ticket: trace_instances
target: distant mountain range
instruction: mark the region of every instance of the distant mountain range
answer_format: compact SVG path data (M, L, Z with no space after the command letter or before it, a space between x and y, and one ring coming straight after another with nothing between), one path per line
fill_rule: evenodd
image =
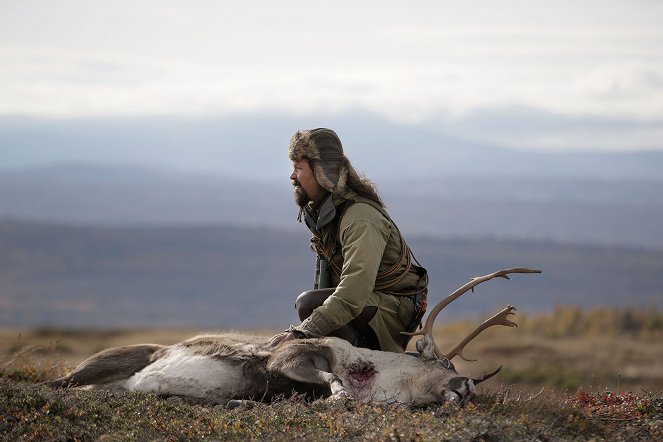
M385 178L377 184L391 214L405 233L440 238L491 238L624 246L657 249L663 249L663 181L647 180L613 180L563 177L455 176L431 178ZM231 178L209 174L176 172L141 167L71 164L0 172L0 218L76 224L115 226L149 225L164 226L234 225L299 230L305 228L295 222L296 211L286 170L280 179L253 179L251 172L244 178Z
M273 180L289 176L286 149L289 138L298 128L331 127L338 132L354 165L374 179L447 179L451 177L493 177L570 178L612 180L646 180L663 181L663 144L660 151L621 153L604 153L599 139L592 153L557 153L510 150L492 140L488 131L501 132L506 126L520 125L522 129L534 131L541 125L548 131L576 130L584 124L611 134L607 121L604 127L589 119L576 121L574 126L554 127L533 109L521 109L519 121L501 121L494 115L488 120L480 115L470 116L452 126L433 121L409 125L398 124L365 112L329 115L246 114L212 118L153 117L149 118L44 120L21 118L0 118L0 171L76 162L107 165L135 165L182 172L203 172L219 176L249 180Z
M218 329L247 328L284 328L296 321L292 304L297 294L312 287L313 255L308 248L308 233L273 229L238 227L89 227L0 221L0 327L188 327ZM509 267L524 266L544 269L542 275L514 275L511 281L499 280L488 282L455 302L441 314L440 321L486 316L510 302L522 311L537 312L551 309L558 305L663 307L663 251L646 251L627 248L562 245L555 243L488 240L445 240L414 236L408 239L418 259L428 268L431 278L430 292L431 302L436 302L472 277Z

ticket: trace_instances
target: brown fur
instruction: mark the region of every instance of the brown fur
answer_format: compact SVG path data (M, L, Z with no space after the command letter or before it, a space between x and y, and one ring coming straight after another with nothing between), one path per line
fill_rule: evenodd
M321 373L329 373L334 363L334 355L330 348L325 344L317 342L313 340L299 340L290 342L272 355L267 366L268 370L280 372L293 379L301 380L305 380L323 385L328 383L327 378Z
M96 384L104 384L128 378L153 362L159 355L164 346L155 344L141 344L107 349L96 354L79 364L73 372L67 376L45 383L52 387L72 387Z

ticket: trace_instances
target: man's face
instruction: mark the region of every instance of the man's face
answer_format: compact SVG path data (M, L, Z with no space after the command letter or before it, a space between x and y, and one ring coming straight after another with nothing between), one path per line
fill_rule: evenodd
M313 172L307 159L303 159L293 163L293 171L290 178L294 187L295 201L301 208L310 201L316 202L320 202L325 194L324 190L315 179Z

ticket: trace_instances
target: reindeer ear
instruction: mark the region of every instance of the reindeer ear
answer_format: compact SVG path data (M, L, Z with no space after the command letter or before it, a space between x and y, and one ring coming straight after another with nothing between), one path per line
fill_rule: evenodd
M425 335L424 337L416 342L415 346L419 354L419 359L426 361L434 361L439 360L435 352L435 345L432 339L432 335Z
M455 367L453 364L449 359L445 358L441 358L434 361L433 362L437 365L444 369L451 370L455 371Z

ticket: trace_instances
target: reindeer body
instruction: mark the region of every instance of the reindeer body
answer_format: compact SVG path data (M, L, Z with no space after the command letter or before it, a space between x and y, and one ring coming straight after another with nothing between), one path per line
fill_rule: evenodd
M496 371L477 380L458 375L450 361L455 356L462 357L464 346L485 329L494 325L516 326L507 318L516 309L508 306L483 323L450 352L445 355L433 341L432 328L436 316L446 305L477 285L495 277L508 278L508 273L537 273L541 271L524 268L505 269L482 277L474 278L435 306L428 317L422 331L413 334L425 336L417 342L418 355L385 352L354 347L346 341L334 337L291 340L277 346L270 346L267 338L233 334L203 335L169 346L146 344L113 348L100 352L84 361L69 375L46 384L55 387L119 387L127 390L181 396L214 403L223 403L234 399L267 400L297 392L334 399L349 397L360 401L399 402L418 406L449 401L464 404L475 396L475 385L493 375Z
M197 336L183 342L168 346L145 344L113 348L97 353L81 363L68 376L46 383L53 387L81 387L100 388L117 387L130 391L155 393L166 396L180 396L212 403L223 403L231 399L269 400L276 396L296 392L324 395L326 390L315 385L307 385L287 378L279 373L267 371L267 363L273 352L266 346L267 338L233 334Z
M69 387L90 386L94 388L120 387L127 390L154 393L167 396L182 396L214 403L224 403L232 399L268 400L280 395L288 395L295 392L335 398L350 397L360 401L397 402L420 404L456 400L462 401L474 394L473 385L466 384L462 392L452 394L444 387L452 380L459 385L469 381L434 361L423 361L414 356L357 348L338 338L305 339L287 342L276 348L267 347L267 338L228 334L198 336L171 346L161 346L148 344L122 347L105 350L84 361L69 376L47 383L55 387Z

